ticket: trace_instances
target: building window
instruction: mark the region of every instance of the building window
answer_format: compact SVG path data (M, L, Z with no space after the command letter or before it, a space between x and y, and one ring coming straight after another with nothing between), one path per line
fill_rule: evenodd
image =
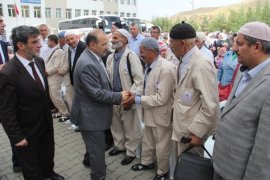
M96 10L92 10L92 15L97 15L97 11Z
M118 0L115 0L115 3L118 4Z
M136 13L133 13L132 16L135 17L136 17Z
M123 4L124 4L124 0L121 0L120 3Z
M77 17L81 16L81 10L79 9L75 9L75 17Z
M34 7L34 17L37 18L41 18L41 7Z
M114 15L118 15L118 12L114 12Z
M107 2L111 2L111 0L107 0Z
M47 18L51 18L52 17L52 13L51 8L45 8L45 17Z
M89 14L89 10L84 10L84 16L90 15Z
M62 18L62 13L61 8L56 8L56 18Z
M8 5L8 11L9 17L16 17L16 15L14 5Z
M100 15L103 15L104 13L104 11L100 11Z
M107 11L107 14L110 15L111 13L111 11Z
M3 6L4 5L0 4L0 16L3 16Z
M127 5L130 5L130 0L127 0Z
M66 18L71 19L72 15L71 17L72 14L71 11L73 10L70 9L66 9Z
M21 9L22 17L29 17L29 6L21 6Z
M124 17L125 15L124 11L123 13L122 11L120 14L120 17Z
M133 0L133 3L135 7L136 5L136 0Z
M130 13L127 13L127 17L130 17Z

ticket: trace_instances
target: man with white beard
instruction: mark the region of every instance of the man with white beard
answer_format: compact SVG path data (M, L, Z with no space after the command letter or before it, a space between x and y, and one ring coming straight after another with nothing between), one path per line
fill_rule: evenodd
M112 35L112 47L116 51L110 55L107 60L106 64L107 69L109 78L114 92L129 91L137 95L141 95L143 86L143 75L142 66L139 57L128 48L127 49L128 39L130 35L127 30L121 29L117 29ZM139 145L141 138L141 123L139 119L137 111L134 106L130 105L127 106L123 105L114 105L113 110L113 117L112 121L111 130L114 140L115 148L110 151L108 155L113 156L117 155L120 153L126 152L126 156L124 158L121 162L122 165L126 165L131 163L135 158L136 149Z

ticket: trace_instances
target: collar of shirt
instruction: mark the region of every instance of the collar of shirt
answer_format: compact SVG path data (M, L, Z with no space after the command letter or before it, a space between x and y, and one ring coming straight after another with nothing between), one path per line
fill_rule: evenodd
M142 34L138 33L139 34L135 37L131 36L130 39L130 40L135 41L143 38L144 36Z
M30 61L24 58L17 53L16 54L17 58L18 58L25 68L26 67L28 66L30 62L35 62L34 59Z
M195 50L195 46L187 52L182 59L182 64L187 64L192 55Z
M101 57L100 57L92 51L89 49L88 48L89 52L90 52L94 55L99 62L103 62L102 61Z
M70 49L74 54L76 52L77 46L74 48L70 47Z
M158 56L152 63L151 65L146 64L145 67L148 68L150 67L152 71L155 66L157 62Z
M244 80L246 80L250 78L252 79L253 78L270 62L270 56L269 58L258 65L252 69L251 70L247 70L243 72L243 76Z
M123 52L124 53L126 48L122 49L121 51L117 52L116 51L114 57L115 59L119 59L123 56Z
M54 46L56 47L51 48L50 47L51 51L53 51L58 48L60 48L60 46L58 45Z

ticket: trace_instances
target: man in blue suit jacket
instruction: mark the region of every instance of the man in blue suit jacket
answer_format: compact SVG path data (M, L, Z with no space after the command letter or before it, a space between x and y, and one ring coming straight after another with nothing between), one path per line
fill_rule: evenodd
M5 42L1 40L0 41L0 70L2 69L5 63L9 60L8 55L7 46L6 42ZM5 24L3 19L0 15L0 35L3 35L5 30L6 29L4 29L6 25Z

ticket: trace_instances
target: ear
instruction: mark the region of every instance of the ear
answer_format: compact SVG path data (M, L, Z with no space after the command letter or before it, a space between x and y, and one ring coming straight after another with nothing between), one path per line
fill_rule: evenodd
M16 44L19 50L24 49L25 48L25 44L21 42L17 42L17 44Z
M257 41L254 45L254 48L255 52L262 52L263 51L263 47L262 43Z

